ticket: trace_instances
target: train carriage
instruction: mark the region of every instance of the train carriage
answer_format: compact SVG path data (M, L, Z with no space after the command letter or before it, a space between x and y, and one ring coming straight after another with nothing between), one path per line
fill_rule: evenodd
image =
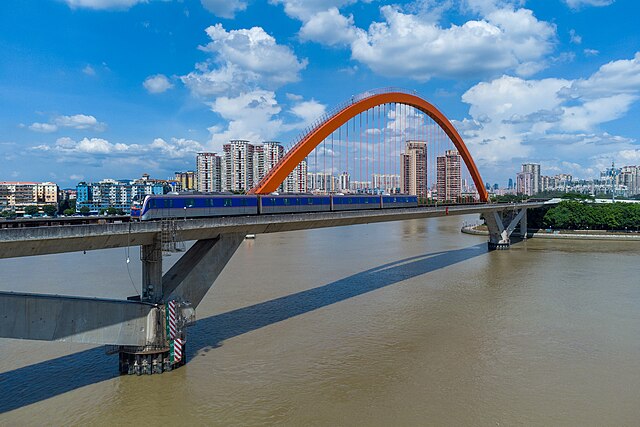
M366 195L332 195L332 211L355 210L374 209L378 209L381 207L380 200L381 202L380 196Z
M331 196L297 195L266 195L259 197L258 205L260 214L287 213L322 212L331 210Z
M418 207L418 201L417 196L407 195L382 195L381 198L382 208L401 208Z

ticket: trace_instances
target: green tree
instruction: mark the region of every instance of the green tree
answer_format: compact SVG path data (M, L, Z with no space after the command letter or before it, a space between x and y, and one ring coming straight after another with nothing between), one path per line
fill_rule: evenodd
M31 205L27 206L26 206L24 210L25 211L25 215L34 215L38 213L38 209L37 206Z
M118 210L117 208L116 214L119 215L125 215L125 214L124 210L123 210L119 208Z
M84 215L88 215L90 212L90 208L86 206L82 206L80 209L80 213Z
M106 211L108 215L116 215L117 211L114 207L108 207Z
M63 213L66 216L70 216L74 214L75 213L75 209L65 209Z
M50 216L54 216L57 212L57 208L56 205L46 205L43 207L43 211L46 215Z

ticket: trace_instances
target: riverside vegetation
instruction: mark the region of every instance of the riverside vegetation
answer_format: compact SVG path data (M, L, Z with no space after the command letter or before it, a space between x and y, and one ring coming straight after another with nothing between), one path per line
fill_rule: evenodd
M593 198L582 195L568 194L563 196L564 200L553 206L529 211L528 216L529 228L545 228L573 230L612 230L640 231L640 203L626 203L620 202L604 204L593 204ZM513 201L499 199L498 202L508 202ZM515 196L520 201L521 197Z

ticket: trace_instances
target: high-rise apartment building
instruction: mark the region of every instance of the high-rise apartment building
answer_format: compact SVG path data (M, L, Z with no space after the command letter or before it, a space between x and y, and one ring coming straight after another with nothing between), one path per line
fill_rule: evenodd
M531 189L532 193L528 195L538 194L541 190L541 181L540 164L528 163L524 163L526 164L522 164L522 173L530 173L532 176Z
M252 188L258 184L261 179L265 174L265 168L264 145L254 145L253 152L253 167L251 187Z
M300 164L298 164L285 180L284 185L286 192L291 193L307 193L307 161L303 160Z
M516 193L530 196L535 194L533 184L534 180L532 172L521 172L517 174L516 181Z
M401 174L400 177L400 192L404 194L416 195L423 198L427 198L427 143L423 141L416 141L410 140L406 141L405 152L400 155Z
M622 166L620 173L617 177L617 184L626 187L626 194L630 196L635 195L640 193L640 167L634 166Z
M196 163L197 189L202 192L221 192L223 183L222 176L222 158L215 153L207 152L197 153Z
M258 184L261 179L281 160L284 155L284 148L280 142L272 141L267 141L259 145L254 146L254 186ZM283 192L284 183L278 189Z
M230 191L248 191L253 188L254 180L253 176L254 172L254 146L246 140L231 140L229 144L224 144L223 148L224 152L223 175L224 189Z
M350 187L350 176L348 172L344 172L340 174L339 179L339 187L338 191L348 191Z
M444 155L437 156L436 162L437 172L436 182L437 200L442 202L447 201L458 201L461 195L461 157L456 150L447 150Z

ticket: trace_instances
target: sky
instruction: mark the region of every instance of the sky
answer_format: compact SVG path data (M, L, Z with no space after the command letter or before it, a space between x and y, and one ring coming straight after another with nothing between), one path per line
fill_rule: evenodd
M541 163L542 175L569 173L579 178L591 178L614 161L619 166L640 164L640 31L637 26L640 4L637 0L425 0L402 2L355 0L1 0L0 15L0 181L53 181L66 188L85 180L137 178L144 172L161 179L195 167L195 154L200 151L221 151L222 144L232 139L291 141L312 120L359 92L391 86L413 90L443 112L461 133L485 181L505 186L525 162Z

